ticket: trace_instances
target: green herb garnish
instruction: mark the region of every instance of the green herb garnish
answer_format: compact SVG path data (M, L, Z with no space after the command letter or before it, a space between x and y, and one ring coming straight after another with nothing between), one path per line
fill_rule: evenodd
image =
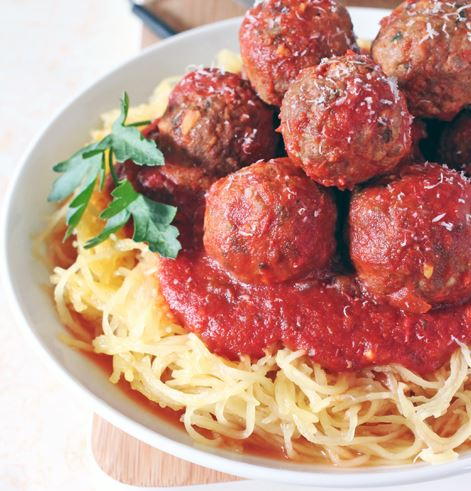
M403 37L402 32L398 31L391 39L392 42L397 41L402 39Z
M134 225L133 240L140 242L146 242L151 250L167 257L175 258L182 246L177 238L179 234L177 228L171 225L177 211L175 207L153 201L135 191L131 183L125 179L119 181L113 163L113 154L120 163L131 159L135 164L143 166L164 166L164 157L154 141L144 138L136 126L149 123L143 122L126 125L129 106L128 94L124 93L121 102L121 113L112 126L111 134L102 139L99 143L88 145L77 152L67 160L59 163L53 167L54 171L63 174L53 183L53 188L48 198L49 201L61 201L76 192L76 195L70 203L67 211L66 222L68 227L64 239L70 236L85 212L97 183L103 188L106 168L107 164L116 187L112 192L113 200L100 216L106 223L101 233L87 242L85 248L91 248L106 240L110 235L125 226L132 216Z
M177 238L179 233L176 227L170 225L175 216L177 208L153 201L136 192L129 181L123 180L112 192L113 200L107 208L101 213L100 218L108 221L100 234L86 243L85 248L93 247L107 239L110 235L124 226L132 215L134 226L133 239L138 242L148 242L150 250L157 252L166 257L176 257L181 247Z
M133 160L136 165L149 166L164 165L164 157L161 151L157 147L155 142L144 138L140 131L136 128L132 126L126 126L125 122L127 117L129 106L129 101L128 96L126 92L121 100L121 113L116 121L112 124L111 143L111 148L119 162L123 162L129 159Z

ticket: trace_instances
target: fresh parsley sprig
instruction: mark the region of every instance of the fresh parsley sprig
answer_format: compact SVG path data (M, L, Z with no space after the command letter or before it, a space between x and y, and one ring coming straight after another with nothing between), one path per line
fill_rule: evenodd
M147 242L152 251L157 252L166 257L176 257L181 247L177 239L179 233L176 227L170 225L174 219L177 208L153 201L136 192L129 181L123 180L112 192L113 199L109 206L103 211L100 217L108 221L100 234L86 243L85 248L93 247L106 239L126 224L132 216L134 227L133 239L138 242Z
M175 258L181 248L178 229L171 225L177 211L175 207L150 200L136 191L127 179L118 180L113 161L113 154L120 163L130 159L136 164L142 166L164 166L164 156L153 140L146 139L136 127L149 123L144 121L139 123L126 124L129 107L129 97L125 92L121 100L121 113L113 124L111 133L97 143L88 145L72 155L69 159L54 166L52 170L62 174L54 183L48 201L60 201L77 192L68 207L66 219L67 227L65 239L71 235L81 219L89 203L96 185L103 189L107 165L116 187L112 192L113 200L100 216L106 223L101 233L84 244L86 248L94 247L105 240L113 233L124 227L132 216L134 226L133 239L139 242L146 242L151 250L165 257Z

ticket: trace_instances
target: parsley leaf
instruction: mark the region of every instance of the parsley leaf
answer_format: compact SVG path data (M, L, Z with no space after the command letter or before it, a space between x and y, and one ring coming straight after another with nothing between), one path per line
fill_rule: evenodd
M146 139L136 127L125 125L129 107L129 98L125 92L121 101L121 113L112 126L112 132L98 143L88 145L77 152L68 159L54 166L53 171L63 174L54 182L52 191L48 197L48 201L60 201L74 192L82 183L85 177L90 178L92 173L102 172L100 183L104 179L105 163L101 156L107 149L116 156L117 161L133 160L135 164L146 166L157 166L164 165L164 157L154 141Z
M99 217L109 220L101 233L86 243L85 248L94 247L105 240L113 233L120 229L132 216L134 223L133 239L137 242L147 242L151 251L160 253L164 257L175 258L181 248L181 243L176 239L179 235L178 229L171 225L177 211L175 207L152 201L136 191L128 180L123 180L112 192L113 200Z
M391 39L391 41L397 41L402 39L403 37L403 36L402 32L398 31Z
M85 247L86 249L95 247L106 240L111 234L115 233L119 230L125 226L131 216L129 210L123 210L108 220L107 223L101 233L86 242Z
M106 139L98 144L92 144L85 147L80 150L67 160L59 163L53 167L53 171L63 174L53 183L53 188L48 197L48 201L54 202L63 200L75 191L82 183L87 176L89 180L105 171L103 157L103 153L107 143Z
M113 123L112 130L112 149L118 161L123 162L129 159L133 160L134 164L145 166L156 166L164 164L164 157L161 151L157 148L156 143L152 140L145 139L139 130L134 127L125 125L129 106L129 98L125 92L121 102L121 112L117 120Z
M130 160L141 166L164 166L164 156L153 140L146 139L136 127L148 123L144 121L126 125L129 107L129 98L125 92L121 101L121 113L113 124L111 133L100 141L86 146L74 154L69 159L54 165L53 170L62 174L55 181L51 192L48 197L48 201L60 201L76 193L69 205L66 217L67 228L65 239L69 237L83 216L97 183L103 188L107 165L116 188L112 191L113 200L99 217L107 221L101 233L87 242L85 247L90 248L102 242L125 225L132 216L134 223L133 240L147 242L151 250L167 257L175 258L182 247L177 239L179 232L171 223L176 215L176 208L165 204L155 202L136 192L130 182L126 180L119 182L113 162L113 154L120 163Z
M71 202L67 211L66 222L68 226L65 235L64 239L68 239L77 225L80 221L83 215L92 195L97 179L95 175L95 178L91 179L83 188L77 196Z

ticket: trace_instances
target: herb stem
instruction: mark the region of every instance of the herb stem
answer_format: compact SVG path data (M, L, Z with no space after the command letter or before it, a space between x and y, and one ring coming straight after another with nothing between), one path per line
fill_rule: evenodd
M109 149L108 158L108 164L110 172L110 174L112 177L115 186L118 186L119 183L119 179L117 175L116 170L113 163L113 153L111 149Z
M106 159L105 152L104 150L101 154L101 169L99 173L99 190L102 191L104 187L106 174Z
M126 127L137 127L147 125L151 123L151 120L146 120L142 121L126 124Z

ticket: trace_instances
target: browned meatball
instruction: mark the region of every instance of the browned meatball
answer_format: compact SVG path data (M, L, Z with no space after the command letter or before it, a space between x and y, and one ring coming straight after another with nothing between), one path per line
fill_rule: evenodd
M168 108L157 124L157 140L167 159L180 164L201 167L209 175L222 176L260 159L268 159L274 157L277 140L273 119L273 111L260 100L248 83L235 74L214 69L201 69L189 73L176 85L170 96Z
M125 178L131 182L137 191L154 200L177 206L183 210L193 209L197 201L204 197L204 195L216 178L207 176L201 169L193 167L185 167L177 164L167 163L163 166L157 166L149 167L136 165L131 161L127 161L123 164L119 164L117 169L119 178Z
M246 74L259 95L266 103L279 106L290 82L296 77L301 69L318 64L322 58L344 54L348 49L356 47L351 20L347 11L337 0L265 0L247 11L240 29L240 48Z
M411 113L416 116L450 120L465 106L471 103L471 8L468 1L428 0L409 0L401 4L387 17L381 22L382 27L372 47L372 56L380 64L387 75L397 77L400 88L405 92Z
M471 182L460 174L436 164L421 164L404 169L402 175L382 184L367 188L355 194L352 200L349 221L350 251L352 260L362 281L369 292L378 297L387 297L391 303L405 310L420 313L441 305L462 303L471 297Z
M450 167L463 171L471 176L471 112L465 111L458 116L450 125L446 126L440 138L439 153L442 161Z
M336 221L336 209L332 197L292 164L287 158L255 163L214 183L207 196L204 230L204 243L206 251L225 269L244 282L259 284L269 284L302 277L311 272L318 272L328 267L335 248L334 232Z
M391 170L409 153L411 145L411 128L412 118L407 109L405 100L393 81L387 78L378 66L367 56L349 52L344 56L323 61L319 66L304 69L288 89L281 108L281 129L288 154L295 163L301 166L310 177L323 185L351 189L354 185Z

